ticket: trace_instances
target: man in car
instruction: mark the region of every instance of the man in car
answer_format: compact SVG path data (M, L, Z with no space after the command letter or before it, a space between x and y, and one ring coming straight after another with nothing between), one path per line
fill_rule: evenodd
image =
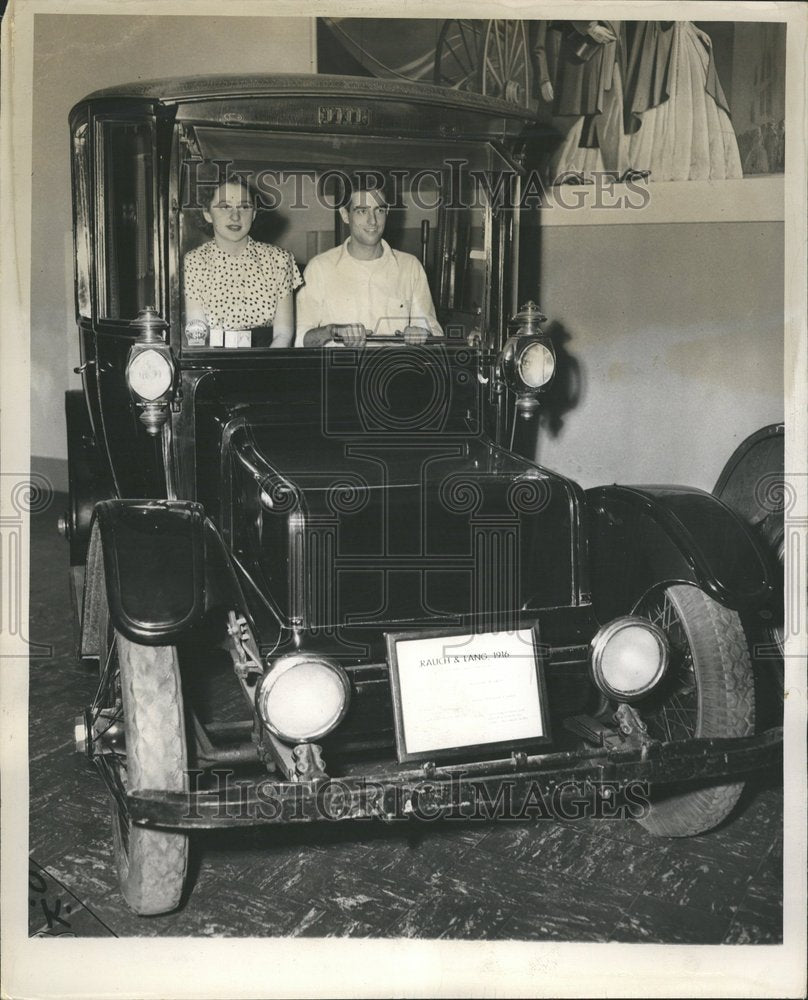
M376 184L377 178L371 174L367 180L353 183L347 203L338 209L349 230L349 236L343 244L312 258L304 272L304 285L297 298L296 346L317 347L336 341L351 347L362 347L370 334L395 336L400 333L407 344L422 344L431 336L442 336L423 267L415 256L392 249L383 237L389 209L383 187Z

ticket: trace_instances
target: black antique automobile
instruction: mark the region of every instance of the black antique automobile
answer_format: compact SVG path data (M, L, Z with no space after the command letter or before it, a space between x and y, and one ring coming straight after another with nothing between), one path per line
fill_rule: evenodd
M185 880L189 832L197 828L335 819L492 815L527 798L585 793L612 804L643 782L638 821L660 835L687 836L710 828L729 816L749 772L777 764L782 730L755 732L752 672L739 614L756 614L773 602L768 563L740 516L714 495L679 486L609 486L588 490L534 462L537 412L554 375L556 356L534 302L519 308L520 214L530 182L528 153L543 141L528 111L488 97L411 84L352 78L268 76L162 80L102 91L80 102L71 113L77 307L83 390L66 393L71 499L64 519L77 612L79 656L99 663L98 694L77 719L76 743L100 771L111 795L115 852L124 896L136 913L159 913L180 905ZM401 197L389 215L390 242L422 259L444 335L415 346L382 331L364 347L270 348L262 330L217 340L185 320L183 298L183 256L204 239L196 193L211 166L253 176L268 202L253 234L290 250L301 265L342 238L330 191L346 171L369 168L397 175Z

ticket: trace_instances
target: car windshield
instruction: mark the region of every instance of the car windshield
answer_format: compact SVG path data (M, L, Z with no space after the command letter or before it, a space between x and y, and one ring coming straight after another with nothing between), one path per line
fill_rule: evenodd
M373 299L364 322L371 340L392 340L415 321L453 342L488 342L497 334L491 328L496 311L490 300L493 246L490 204L496 197L497 178L514 174L514 167L492 143L444 142L282 134L243 129L184 124L181 128L182 167L179 218L179 297L184 307L182 351L192 355L200 351L269 347L277 300L300 286L301 276L312 259L345 243L350 229L338 208L357 177L370 177L369 187L384 181L387 209L382 238L396 253L410 255L422 265L436 321L414 320L399 295ZM247 246L254 242L255 266L261 276L271 272L281 292L256 296L255 289L260 284L234 267L232 245ZM329 315L327 294L315 321L347 323L342 315ZM209 331L193 320L203 318ZM206 299L202 310L195 302Z

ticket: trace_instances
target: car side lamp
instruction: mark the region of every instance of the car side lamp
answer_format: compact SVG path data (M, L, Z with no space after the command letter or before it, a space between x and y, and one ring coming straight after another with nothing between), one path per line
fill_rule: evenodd
M127 385L134 403L139 412L139 418L150 436L157 436L167 419L170 405L173 399L177 368L171 348L164 340L168 325L153 307L149 306L140 311L135 319L131 321L130 328L137 333L137 338L130 349L125 372Z
M538 409L540 393L548 387L554 376L556 367L556 357L552 342L539 325L547 319L536 303L530 299L509 321L508 326L512 330L499 357L498 366L499 378L516 397L516 410L523 418L527 419Z

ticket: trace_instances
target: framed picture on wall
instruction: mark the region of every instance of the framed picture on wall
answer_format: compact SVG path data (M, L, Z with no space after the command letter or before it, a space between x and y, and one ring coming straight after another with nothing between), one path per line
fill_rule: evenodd
M382 18L318 18L318 49L321 71L415 80L504 98L530 107L559 131L559 144L547 164L548 183L591 183L594 173L608 172L618 179L640 172L652 181L715 180L784 172L785 125L785 24L776 22L602 21L491 21L467 19L411 19L397 26Z

